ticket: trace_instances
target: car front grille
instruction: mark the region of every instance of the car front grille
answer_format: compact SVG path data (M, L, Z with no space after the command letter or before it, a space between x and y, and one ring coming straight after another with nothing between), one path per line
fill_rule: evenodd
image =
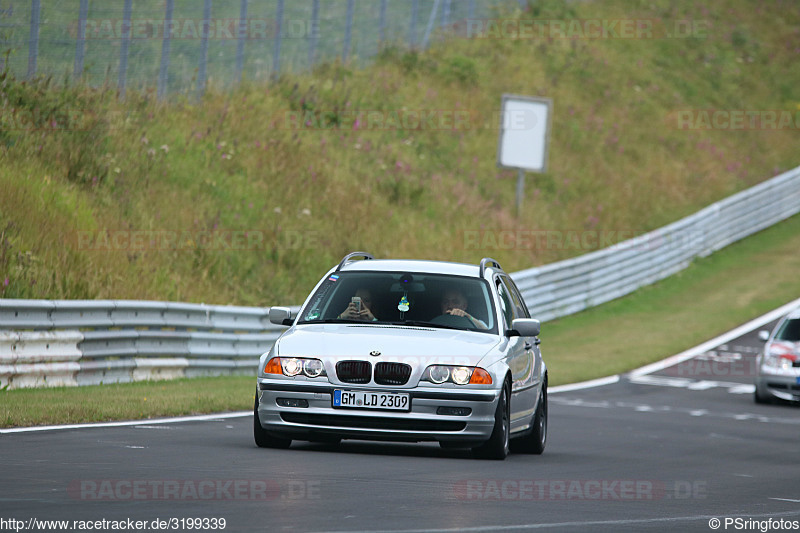
M389 362L380 362L376 364L374 377L375 383L383 385L405 385L409 380L411 373L411 366L403 363Z
M336 371L338 379L342 382L360 384L369 383L372 371L372 364L366 361L341 361L336 364Z
M466 422L450 421L403 419L395 418L363 416L315 414L308 413L282 412L280 416L286 422L317 426L327 426L349 428L384 430L415 431L434 431L449 432L462 431L466 426Z

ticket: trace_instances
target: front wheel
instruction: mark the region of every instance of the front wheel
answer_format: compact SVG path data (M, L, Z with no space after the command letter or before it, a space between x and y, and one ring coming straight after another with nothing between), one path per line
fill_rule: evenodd
M771 396L767 394L764 394L759 388L757 384L754 393L754 400L756 404L770 404L774 402Z
M509 399L510 395L509 391L510 387L507 381L502 388L495 415L495 423L491 436L488 441L480 446L473 448L473 453L475 457L485 459L504 460L509 453L510 449L510 412Z
M279 448L284 449L289 448L291 444L291 440L271 436L261 425L258 413L258 392L256 392L254 407L254 413L253 417L254 421L254 439L257 446L264 448Z

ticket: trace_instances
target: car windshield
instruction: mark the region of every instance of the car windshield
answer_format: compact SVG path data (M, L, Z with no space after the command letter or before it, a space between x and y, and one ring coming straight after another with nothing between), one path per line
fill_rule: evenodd
M425 326L497 333L497 326L488 283L482 279L449 275L394 272L334 272L322 283L310 299L299 320L300 324L329 322L342 323L366 323ZM362 312L356 312L360 304Z
M785 321L775 337L776 340L795 342L800 341L800 317L795 319L789 319Z

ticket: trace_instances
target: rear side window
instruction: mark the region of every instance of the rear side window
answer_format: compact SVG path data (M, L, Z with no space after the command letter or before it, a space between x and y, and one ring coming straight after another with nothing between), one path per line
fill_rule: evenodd
M495 281L499 297L501 309L501 312L505 320L507 330L511 325L514 318L519 318L516 315L516 307L513 301L510 291L501 278L497 277Z
M516 286L512 280L506 276L502 276L502 280L507 287L515 308L515 318L530 318L530 314L525 303Z

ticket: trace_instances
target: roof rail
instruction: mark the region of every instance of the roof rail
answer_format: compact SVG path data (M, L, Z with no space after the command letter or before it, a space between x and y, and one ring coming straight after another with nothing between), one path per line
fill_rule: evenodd
M497 268L502 271L503 270L499 262L489 257L486 257L481 260L480 265L479 275L482 279L484 273L487 266L492 266Z
M353 252L346 255L341 261L335 270L337 271L341 270L342 267L354 257L362 257L366 260L374 260L375 258L371 254L364 252Z

